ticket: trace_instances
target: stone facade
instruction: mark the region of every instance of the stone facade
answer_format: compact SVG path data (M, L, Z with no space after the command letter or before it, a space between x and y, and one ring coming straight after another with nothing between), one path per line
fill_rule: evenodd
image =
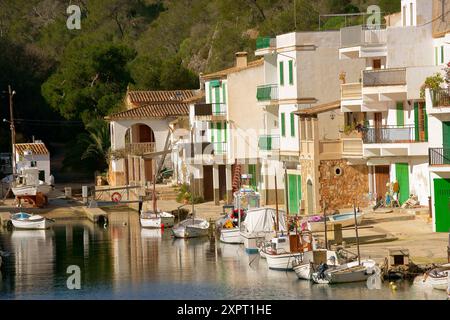
M335 209L349 208L353 206L353 202L356 197L357 206L364 207L369 205L368 195L369 191L368 186L368 167L365 165L348 165L346 160L328 160L326 161L321 161L319 168L320 195L321 193L320 205L323 209L324 200L327 204L329 212Z

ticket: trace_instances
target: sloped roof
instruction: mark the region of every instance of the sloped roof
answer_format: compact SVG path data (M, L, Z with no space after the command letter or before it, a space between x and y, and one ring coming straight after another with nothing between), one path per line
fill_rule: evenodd
M45 155L49 154L49 152L44 143L38 143L25 143L15 144L15 149L18 154L23 155L25 151L30 151L35 155Z
M136 106L140 106L146 104L157 103L183 101L190 98L194 97L197 93L198 90L168 90L166 91L128 91L127 96L130 102Z
M175 103L169 103L151 104L145 105L111 115L104 119L111 120L139 119L152 118L160 118L181 116L185 116L189 115L189 104L181 102L179 103L173 102Z
M309 108L302 109L294 112L292 113L299 115L311 115L318 114L324 112L325 112L339 108L341 103L340 101L336 101L328 103L319 105Z
M236 67L236 66L216 72L200 76L202 77L200 78L207 80L211 79L222 78L228 75L229 74L242 71L251 68L259 66L264 64L264 58L260 58L262 59L255 60L248 63L247 66L243 67Z

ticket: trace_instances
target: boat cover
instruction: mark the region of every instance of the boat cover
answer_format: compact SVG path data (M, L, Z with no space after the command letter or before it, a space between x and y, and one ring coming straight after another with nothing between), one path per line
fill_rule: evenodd
M246 218L244 222L242 222L247 232L251 233L266 232L270 232L275 230L276 222L276 210L271 208L260 208L256 209L250 210L246 212ZM279 227L280 231L286 231L286 214L283 210L279 210Z

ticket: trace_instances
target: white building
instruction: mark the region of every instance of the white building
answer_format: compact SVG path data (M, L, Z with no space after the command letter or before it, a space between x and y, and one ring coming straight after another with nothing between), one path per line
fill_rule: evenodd
M363 157L369 167L369 190L376 199L385 197L388 182L399 181L399 199L401 204L412 194L417 195L422 205L428 205L429 187L428 162L428 144L429 134L425 101L421 95L421 87L427 77L439 72L441 68L436 65L432 23L433 18L432 1L426 0L402 0L402 13L386 17L388 24L386 29L378 25L349 27L341 29L341 47L339 54L341 59L362 60L366 63L359 82L342 84L341 110L347 114L346 119L348 125L359 123L364 125L363 144Z
M429 138L429 163L430 193L432 201L433 225L435 231L440 232L449 232L450 228L449 200L450 192L450 91L449 82L442 84L440 89L427 90L426 95L426 108L428 116ZM443 3L436 1L433 4L433 37L434 55L435 63L439 68L445 79L444 67L450 67L450 33L450 0Z
M15 160L17 172L20 173L22 168L27 168L34 167L39 169L39 180L44 181L48 184L51 184L50 177L51 174L50 169L50 154L45 144L41 141L38 140L33 143L24 143L16 144L14 149L15 153Z

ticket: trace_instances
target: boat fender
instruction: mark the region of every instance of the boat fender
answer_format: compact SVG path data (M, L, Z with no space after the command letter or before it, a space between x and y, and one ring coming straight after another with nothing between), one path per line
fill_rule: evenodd
M163 223L161 223L161 229L164 229L165 227Z

